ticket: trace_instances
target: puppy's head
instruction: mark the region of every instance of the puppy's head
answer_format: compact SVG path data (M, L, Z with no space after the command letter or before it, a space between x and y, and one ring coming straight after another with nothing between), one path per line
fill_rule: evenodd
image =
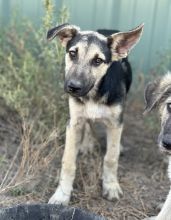
M57 37L59 38L62 44L66 48L65 65L66 63L64 90L74 96L79 97L87 95L99 82L111 64L112 61L116 61L123 58L127 56L129 52L135 45L139 40L143 29L143 25L140 26L128 32L122 32L116 33L107 37L103 35L93 31L80 31L80 28L76 26L68 24L63 24L48 31L47 38L49 41Z
M168 154L171 154L171 73L168 73L163 77L156 81L148 84L145 90L145 95L146 107L145 112L148 112L157 107L159 111L161 119L161 130L158 138L158 142L160 149Z

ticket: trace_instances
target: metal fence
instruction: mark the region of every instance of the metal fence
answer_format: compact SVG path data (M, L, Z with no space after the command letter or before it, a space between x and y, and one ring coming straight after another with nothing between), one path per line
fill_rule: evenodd
M171 0L100 0L54 0L57 9L59 9L63 3L68 7L70 14L70 22L79 26L83 29L91 29L95 30L98 28L103 28L118 29L124 31L131 29L143 22L145 23L145 27L142 39L139 44L135 47L130 56L134 66L138 69L146 73L159 62L159 58L158 53L162 52L166 49L171 48ZM43 14L43 0L31 0L27 1L21 0L0 0L1 16L2 25L8 22L11 18L11 12L13 8L18 8L20 16L24 16L27 17L37 24L41 24L41 18Z

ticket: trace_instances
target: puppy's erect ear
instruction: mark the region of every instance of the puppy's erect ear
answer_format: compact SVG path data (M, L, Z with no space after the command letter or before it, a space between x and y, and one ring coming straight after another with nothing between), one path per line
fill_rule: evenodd
M146 113L151 111L154 107L155 108L160 98L160 95L158 91L158 87L160 82L160 80L156 80L156 81L148 83L145 89L144 97L146 106L145 109L144 114L146 114Z
M168 81L167 83L163 85L163 78L161 78L157 80L148 84L145 90L145 96L144 94L146 105L144 113L145 114L149 112L156 107L161 104L163 99L165 100L169 95L170 97L171 91L171 85Z
M68 24L68 23L64 24L63 24L59 26L53 28L48 31L47 35L47 39L50 40L55 39L53 38L58 37L60 40L63 46L66 46L68 42L69 41L79 32L80 28L76 26Z
M112 59L113 61L121 59L127 57L128 54L131 49L137 44L140 39L143 30L144 24L141 24L141 25L134 29L128 32L122 32L116 33L108 37L108 41L111 48L112 55Z

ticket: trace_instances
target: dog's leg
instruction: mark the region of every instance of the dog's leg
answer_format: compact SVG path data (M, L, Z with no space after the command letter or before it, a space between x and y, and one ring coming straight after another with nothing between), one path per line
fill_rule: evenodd
M159 216L146 218L143 220L171 220L171 189L164 204L162 209L158 215Z
M156 220L156 217L151 217L143 219L144 220Z
M62 204L67 205L69 202L71 194L73 187L73 182L75 177L76 163L76 159L79 147L78 148L78 144L80 137L80 132L82 128L83 122L79 120L73 122L71 118L71 120L66 129L66 140L64 154L62 160L62 165L60 178L58 187L56 191L51 198L50 197L49 203L54 204Z
M119 185L117 177L118 163L118 161L120 153L120 142L123 126L121 125L123 124L110 126L110 124L107 124L107 150L106 154L104 158L103 171L103 196L107 198L108 200L112 200L115 198L117 198L118 199L120 194L122 194L122 191Z
M156 217L151 217L143 219L145 220L171 220L171 188L169 192L169 193L165 202L160 212ZM168 170L169 178L171 181L171 156L169 159L169 163Z
M156 218L155 220L171 220L171 189L164 204L162 209L161 210L159 214Z
M83 133L84 133L82 142L80 146L80 152L85 155L89 153L92 153L94 147L99 145L99 143L96 137L96 135L92 126L94 126L90 123L92 122L86 121Z

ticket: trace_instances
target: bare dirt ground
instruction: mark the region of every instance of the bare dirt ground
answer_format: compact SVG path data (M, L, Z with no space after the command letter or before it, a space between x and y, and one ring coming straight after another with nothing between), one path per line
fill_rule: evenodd
M118 201L110 202L102 198L101 193L101 171L102 161L104 154L104 148L95 148L93 154L87 156L79 155L76 178L74 184L74 189L70 205L80 207L114 220L134 220L143 219L144 217L154 215L158 213L156 207L159 203L164 201L169 189L169 181L167 177L167 165L164 161L164 156L160 153L156 143L158 134L160 128L160 124L155 113L146 116L142 116L144 105L142 97L134 96L130 94L129 97L125 114L125 126L122 141L125 149L120 158L119 169L119 179L124 193L122 198ZM61 158L63 151L63 146L58 151L55 159L48 169L43 171L40 175L36 177L39 184L23 193L15 190L8 192L5 195L2 190L4 188L0 186L0 207L8 206L13 204L28 203L47 202L49 198L54 191L57 184L58 178L52 176L59 176ZM19 142L19 136L18 125L20 120L16 119L18 115L9 111L7 106L1 103L0 112L0 179L2 182L17 149ZM16 160L13 170L17 170L17 164L20 160Z

